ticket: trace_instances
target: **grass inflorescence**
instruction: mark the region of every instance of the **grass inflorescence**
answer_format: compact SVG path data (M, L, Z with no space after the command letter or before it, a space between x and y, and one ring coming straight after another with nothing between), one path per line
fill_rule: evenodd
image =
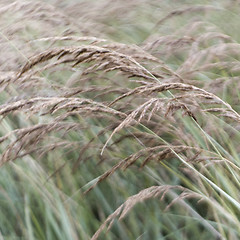
M240 13L239 1L207 1L162 1L148 0L126 1L121 0L79 1L4 1L0 2L0 42L1 46L0 67L0 172L0 239L7 239L171 239L223 239L236 240L240 238L240 160L239 135L240 114L239 101L240 39L237 33Z

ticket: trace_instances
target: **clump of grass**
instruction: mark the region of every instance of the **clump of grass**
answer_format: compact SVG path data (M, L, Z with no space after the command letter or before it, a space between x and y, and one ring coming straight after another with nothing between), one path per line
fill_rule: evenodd
M232 9L225 1L220 1L217 7L214 1L205 6L200 3L165 3L141 0L127 4L129 11L123 10L121 1L101 0L94 4L87 1L81 3L57 2L24 2L16 1L10 4L1 3L0 10L2 17L0 21L3 51L0 61L1 65L0 91L1 155L0 163L3 205L0 217L0 226L8 226L4 229L0 228L0 234L4 237L13 239L19 237L35 239L98 239L108 227L104 239L191 239L196 238L239 239L239 188L240 184L239 165L239 93L238 88L239 58L239 41L222 19L231 17L232 27L236 26L239 19L237 9Z

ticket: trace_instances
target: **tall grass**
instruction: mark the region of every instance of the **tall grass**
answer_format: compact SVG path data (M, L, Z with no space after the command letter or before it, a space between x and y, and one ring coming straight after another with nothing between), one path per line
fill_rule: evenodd
M0 239L170 239L225 239L236 240L240 238L240 191L239 124L240 120L239 97L240 49L238 29L240 7L238 1L168 1L143 0L131 1L116 0L83 1L0 1L0 42L1 46L0 65L0 125L0 148L1 154L0 167Z

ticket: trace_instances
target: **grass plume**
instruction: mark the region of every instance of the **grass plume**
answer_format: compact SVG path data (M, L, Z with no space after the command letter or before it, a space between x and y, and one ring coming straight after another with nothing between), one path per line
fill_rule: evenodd
M96 1L14 1L10 3L4 0L0 4L0 42L2 51L0 58L0 136L1 194L0 235L3 239L101 239L195 239L239 239L240 148L239 81L240 40L236 32L239 20L239 4L237 0L230 4L225 1L210 1L206 6L202 2L138 0L133 2L104 0Z

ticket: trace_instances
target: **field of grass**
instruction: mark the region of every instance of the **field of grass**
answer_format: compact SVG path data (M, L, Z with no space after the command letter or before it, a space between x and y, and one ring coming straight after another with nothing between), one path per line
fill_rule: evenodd
M0 0L0 153L0 240L91 240L101 239L112 240L183 240L188 239L195 240L240 240L240 60L240 1L143 0L128 1L124 0L84 0L14 1Z

